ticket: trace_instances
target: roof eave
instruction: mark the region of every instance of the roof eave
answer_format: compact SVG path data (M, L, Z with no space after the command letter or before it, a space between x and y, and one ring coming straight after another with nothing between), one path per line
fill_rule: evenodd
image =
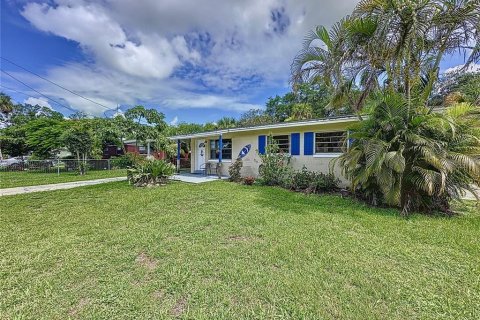
M359 121L357 116L348 116L350 117L345 117L333 119L307 120L303 121L291 122L287 122L271 124L256 126L225 129L199 133L183 135L179 135L168 137L172 140L177 140L206 137L219 135L229 133L243 132L250 131L256 131L272 129L290 128L293 127L309 126L321 124L339 123Z

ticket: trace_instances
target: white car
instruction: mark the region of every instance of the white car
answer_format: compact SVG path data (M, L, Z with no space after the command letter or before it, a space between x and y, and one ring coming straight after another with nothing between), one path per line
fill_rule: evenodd
M0 167L8 167L12 165L17 164L23 163L23 159L21 157L17 157L15 158L11 158L3 160L0 160Z

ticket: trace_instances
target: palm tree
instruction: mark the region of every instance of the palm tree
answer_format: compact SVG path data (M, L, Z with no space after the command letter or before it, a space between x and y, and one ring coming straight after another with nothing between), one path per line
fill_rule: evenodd
M353 190L361 190L373 204L381 202L401 207L404 214L417 210L437 210L448 211L450 200L461 198L466 190L472 190L473 185L480 185L480 108L467 104L457 104L440 113L432 113L429 108L421 105L414 108L410 107L406 97L400 94L385 94L375 99L373 112L369 119L359 123L350 136L353 140L348 151L338 159L344 171L345 176L351 180Z
M233 128L237 126L237 122L235 118L231 117L222 117L221 119L217 121L217 127L220 129L224 129Z
M416 98L422 104L426 104L432 92L433 86L438 78L439 66L444 56L456 51L463 51L467 57L466 66L480 60L480 33L476 30L480 24L480 8L478 1L454 0L364 0L358 4L352 15L340 21L329 32L323 27L318 27L307 36L303 49L295 59L292 65L292 82L297 83L306 81L311 82L321 80L334 87L337 93L331 103L346 97L356 110L362 109L369 95L381 86L379 82L383 80L384 87L392 92L403 92L410 106ZM355 85L359 85L360 95L355 90Z
M13 110L13 104L10 96L3 94L5 93L0 93L0 113L1 113L8 116Z
M292 121L305 120L312 119L313 117L313 110L311 105L307 103L298 103L293 105L291 113L291 116L284 121Z
M13 111L13 104L11 100L10 96L3 94L5 93L0 93L0 129L4 126L9 122L10 115ZM3 157L1 145L1 140L0 142L0 160L3 160Z

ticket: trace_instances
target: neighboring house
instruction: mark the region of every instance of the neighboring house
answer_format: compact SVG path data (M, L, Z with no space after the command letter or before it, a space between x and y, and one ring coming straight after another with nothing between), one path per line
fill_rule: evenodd
M304 166L309 170L329 173L331 160L342 154L348 127L359 120L354 116L332 118L279 123L249 127L227 129L201 133L173 136L169 138L177 141L178 149L182 141L189 142L191 147L191 164L190 169L191 173L202 173L206 166L215 166L221 162L220 170L222 175L228 175L228 168L237 157L242 156L243 164L241 176L257 176L261 160L258 153L264 153L270 135L275 140L281 150L291 155L291 164L293 168L299 170ZM333 170L337 177L342 178L338 167Z
M124 140L124 146L126 153L134 153L148 157L153 157L157 159L165 159L166 155L164 151L159 151L154 149L153 144L154 140L147 140L146 143L136 142L136 140ZM103 154L103 158L106 159L117 156L120 156L124 154L123 148L115 145L109 145L104 148Z

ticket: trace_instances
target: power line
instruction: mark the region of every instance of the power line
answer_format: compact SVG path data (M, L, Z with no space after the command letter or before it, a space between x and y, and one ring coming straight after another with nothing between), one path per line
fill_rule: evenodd
M2 84L0 84L0 87L4 88L6 90L15 92L23 95L28 97L32 97L32 94L17 90L16 89L5 86ZM78 110L74 110L77 112L84 112L84 113L93 117L95 117L96 116L90 113Z
M50 83L67 91L86 100L91 102L104 108L108 110L114 111L114 109L112 109L87 97L86 97L60 85L30 70L6 58L2 57L0 57L2 59L26 71Z
M40 95L46 98L63 107L69 110L74 112L78 112L78 110L74 109L59 102L55 100L35 89L24 82L15 77L6 71L2 69L0 71L4 73L13 79L19 82L30 89L34 91Z
M32 95L25 92L21 91L8 87L4 86L5 85L0 84L0 87L4 88L6 90L15 92L29 97L32 96Z

